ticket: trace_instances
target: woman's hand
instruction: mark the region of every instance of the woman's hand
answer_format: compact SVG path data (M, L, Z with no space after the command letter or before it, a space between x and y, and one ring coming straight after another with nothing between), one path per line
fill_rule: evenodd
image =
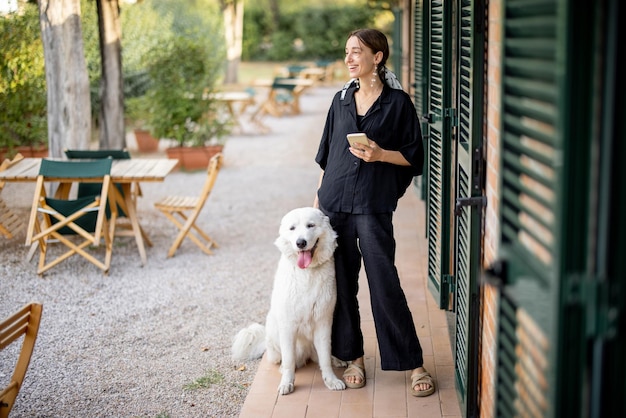
M366 162L383 162L385 150L379 147L375 142L368 138L369 145L357 144L353 147L349 147L349 151L356 157Z
M375 142L368 138L369 145L356 144L354 147L349 147L349 151L356 157L366 162L384 162L401 166L409 166L410 164L399 151L386 150L378 146Z

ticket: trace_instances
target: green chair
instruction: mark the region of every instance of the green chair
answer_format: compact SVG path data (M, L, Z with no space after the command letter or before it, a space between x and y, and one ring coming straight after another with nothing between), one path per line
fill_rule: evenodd
M78 162L42 159L36 183L34 197L27 232L26 245L37 244L40 256L37 273L40 275L73 255L78 254L101 269L105 274L109 271L112 253L112 243L115 232L115 223L117 216L117 204L111 204L110 216L107 216L106 209L108 201L116 202L116 197L112 191L110 174L112 163L111 158ZM101 183L99 193L80 197L73 199L69 198L72 186L85 182ZM51 244L59 242L68 248L59 256L55 250L54 256L49 254ZM46 195L46 186L52 182L61 183L54 198ZM105 250L104 260L99 260L93 253L104 238Z
M64 152L68 159L100 159L104 158L121 159L131 159L130 153L126 149L120 150L116 149L108 150L73 150L65 149ZM101 184L97 183L80 183L78 187L78 197L94 195L100 193ZM126 214L121 206L118 206L118 217L126 217ZM123 189L121 184L116 184L116 187L123 198ZM107 215L110 215L110 210L107 206Z
M139 183L135 183L131 185L126 185L127 191L124 190L125 186L117 182L115 186L119 194L118 199L118 213L116 233L117 236L127 236L134 237L132 226L128 220L125 197L129 190L132 203L136 209L138 197L142 196L142 192ZM125 149L76 150L65 149L64 152L68 159L94 159L111 158L115 160L122 160L131 158L129 151ZM78 190L78 196L91 195L99 192L99 185L96 183L80 183ZM141 233L146 244L151 247L152 243L143 228L139 226ZM111 211L107 206L107 215Z
M68 159L100 159L104 158L121 159L130 159L131 157L130 153L125 149L91 150L75 150L65 149L64 152Z

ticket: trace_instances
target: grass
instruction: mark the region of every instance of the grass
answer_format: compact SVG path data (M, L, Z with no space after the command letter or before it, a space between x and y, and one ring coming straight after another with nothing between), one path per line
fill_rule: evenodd
M273 79L278 74L279 74L284 67L294 63L286 62L240 62L239 67L237 86L232 86L234 87L249 86L253 84L255 80L268 79ZM336 72L336 79L341 81L345 79L347 81L348 76L345 72L341 72L341 64Z
M205 388L209 388L211 385L220 383L224 380L224 376L220 372L213 370L209 370L206 375L197 379L192 383L188 384L183 387L186 390L195 390Z
M272 79L279 70L286 65L286 63L272 62L241 62L239 65L239 84L249 85L256 79Z

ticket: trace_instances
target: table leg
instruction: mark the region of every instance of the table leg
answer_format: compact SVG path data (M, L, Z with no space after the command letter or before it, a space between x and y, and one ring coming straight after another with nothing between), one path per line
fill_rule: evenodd
M137 245L141 257L142 265L146 265L147 261L143 238L143 232L139 223L138 220L135 204L131 192L131 183L122 183L123 197L126 206L124 209L128 216Z

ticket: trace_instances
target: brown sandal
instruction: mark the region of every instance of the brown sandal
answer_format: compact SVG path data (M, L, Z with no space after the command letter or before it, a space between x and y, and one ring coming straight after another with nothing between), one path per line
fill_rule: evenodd
M422 373L416 373L411 375L411 395L418 397L423 397L428 396L434 393L435 389L435 384L430 373L426 371ZM420 384L426 384L430 385L430 388L425 390L416 390L415 387Z
M343 380L347 387L353 389L358 389L364 387L366 382L364 366L353 362L350 362L343 374ZM346 379L346 377L355 377L360 378L361 381L357 383L349 382Z

